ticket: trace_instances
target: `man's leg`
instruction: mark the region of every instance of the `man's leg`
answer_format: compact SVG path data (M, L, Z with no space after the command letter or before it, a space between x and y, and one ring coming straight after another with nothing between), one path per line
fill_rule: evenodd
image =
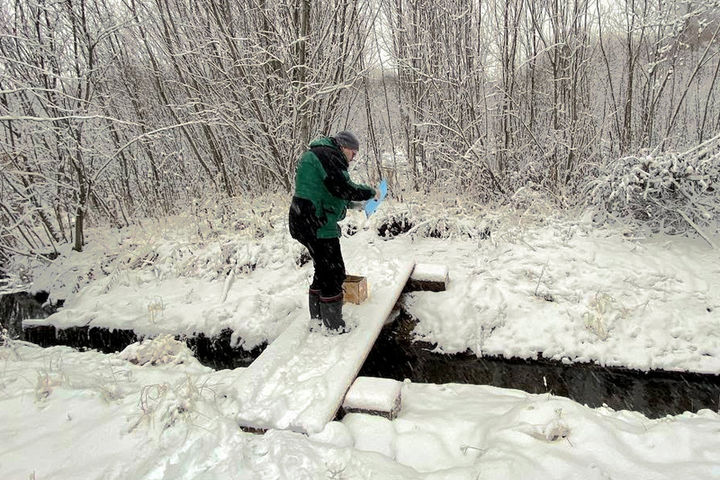
M308 294L309 307L310 317L313 320L318 320L322 318L320 306L320 291L310 288Z
M317 278L317 274L316 267L317 263L316 256L320 248L315 238L299 237L297 240L307 249L310 254L313 264L315 270L312 284L310 286L308 292L308 298L309 312L311 320L320 320L322 317L320 307L320 302L321 292L319 288L320 283Z
M345 279L345 267L338 237L332 239L319 239L309 242L308 249L314 262L315 271L311 290L320 291L320 310L323 321L327 328L333 330L341 330L345 325L342 316L342 309L343 295L342 286Z

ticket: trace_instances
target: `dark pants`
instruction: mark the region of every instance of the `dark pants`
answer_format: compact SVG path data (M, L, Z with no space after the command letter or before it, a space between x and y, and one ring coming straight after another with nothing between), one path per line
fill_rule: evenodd
M310 290L318 291L321 297L328 300L336 296L342 295L342 286L346 275L344 262L341 251L339 238L332 238L330 239L304 239L300 242L307 248L314 263L314 272L313 281L310 286Z
M335 301L338 295L342 300L342 286L345 279L345 267L341 251L339 238L317 239L317 233L320 227L328 220L324 217L318 218L313 203L309 200L293 197L289 212L289 231L291 236L307 248L314 263L314 274L313 281L310 287L311 293L321 296L323 302Z

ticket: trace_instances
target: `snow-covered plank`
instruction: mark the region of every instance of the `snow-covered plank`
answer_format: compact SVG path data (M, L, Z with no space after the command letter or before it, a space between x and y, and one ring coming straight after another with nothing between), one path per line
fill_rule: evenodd
M365 377L358 377L352 385L345 396L343 404L343 410L347 413L367 413L382 416L392 421L397 415L401 406L401 399L402 383L396 380L383 378Z
M449 282L449 270L446 265L424 264L418 263L415 267L408 283L408 290L419 291L433 291L437 292L446 290Z
M395 261L374 265L368 265L366 275L370 292L367 300L361 305L345 304L344 317L351 331L342 335L329 335L320 331L311 331L309 318L303 315L296 320L245 370L240 373L234 385L238 407L238 423L242 428L258 430L286 429L309 434L320 432L333 419L347 392L357 375L410 276L415 265L413 261Z

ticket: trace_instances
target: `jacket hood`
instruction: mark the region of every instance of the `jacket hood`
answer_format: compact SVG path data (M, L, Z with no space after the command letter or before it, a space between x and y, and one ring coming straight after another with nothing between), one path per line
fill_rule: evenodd
M313 147L317 147L322 146L331 147L340 150L338 146L331 137L322 137L311 142L309 146L312 148Z

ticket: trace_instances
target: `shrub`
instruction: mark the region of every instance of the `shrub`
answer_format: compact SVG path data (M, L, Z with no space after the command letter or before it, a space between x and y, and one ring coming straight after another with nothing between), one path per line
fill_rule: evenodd
M720 136L682 154L664 152L657 155L633 156L624 157L608 163L601 171L599 177L586 183L585 196L594 213L593 221L600 225L613 222L621 222L633 230L648 229L654 233L679 234L694 231L707 238L705 232L717 232L720 209L720 197L718 190L720 171Z

